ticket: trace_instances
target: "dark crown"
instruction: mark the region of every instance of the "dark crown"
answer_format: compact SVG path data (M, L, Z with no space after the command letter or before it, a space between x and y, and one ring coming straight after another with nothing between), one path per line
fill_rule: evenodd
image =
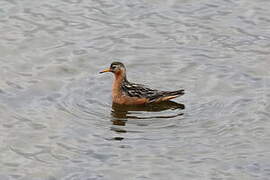
M111 65L111 67L117 65L118 66L125 67L123 63L119 62L113 62Z

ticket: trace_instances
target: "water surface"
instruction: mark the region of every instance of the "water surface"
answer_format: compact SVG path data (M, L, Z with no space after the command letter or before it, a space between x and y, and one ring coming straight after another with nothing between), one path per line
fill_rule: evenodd
M0 5L0 117L1 121L0 132L0 179L7 180L76 180L161 179L191 179L233 180L246 179L267 180L270 176L270 120L270 59L270 0L247 1L216 0L188 1L184 0L154 1L135 0L131 1L120 0L51 0L43 1L21 0L1 0ZM129 81L146 84L153 88L168 90L185 89L187 94L171 103L145 109L113 107L111 103L111 84L113 78L111 74L98 75L99 71L109 66L115 60L122 61L127 67Z

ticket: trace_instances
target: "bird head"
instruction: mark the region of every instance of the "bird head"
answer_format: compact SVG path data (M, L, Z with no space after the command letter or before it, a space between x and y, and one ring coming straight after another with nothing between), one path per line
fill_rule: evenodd
M115 74L124 73L125 75L126 70L124 64L120 62L113 62L110 66L110 68L104 70L99 73L111 72Z

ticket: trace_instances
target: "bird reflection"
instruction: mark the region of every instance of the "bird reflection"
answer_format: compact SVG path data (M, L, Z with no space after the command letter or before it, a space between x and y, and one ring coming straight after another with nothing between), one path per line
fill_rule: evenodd
M165 102L142 105L136 105L128 106L126 105L112 104L112 109L111 113L112 117L112 121L113 125L124 126L126 125L127 120L132 119L143 119L162 118L171 118L183 115L183 113L178 113L174 115L155 116L143 117L139 117L140 113L138 112L159 112L167 110L174 110L178 109L182 110L186 108L184 104L177 103L173 101L163 101Z

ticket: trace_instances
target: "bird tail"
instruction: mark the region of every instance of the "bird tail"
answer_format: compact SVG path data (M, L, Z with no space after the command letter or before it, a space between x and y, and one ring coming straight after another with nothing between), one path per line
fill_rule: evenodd
M181 90L173 91L169 91L165 93L165 96L180 96L184 94L184 90L182 88Z
M166 101L180 96L184 94L184 90L182 89L183 90L171 91L167 91L163 93L163 96L157 99L156 102Z

